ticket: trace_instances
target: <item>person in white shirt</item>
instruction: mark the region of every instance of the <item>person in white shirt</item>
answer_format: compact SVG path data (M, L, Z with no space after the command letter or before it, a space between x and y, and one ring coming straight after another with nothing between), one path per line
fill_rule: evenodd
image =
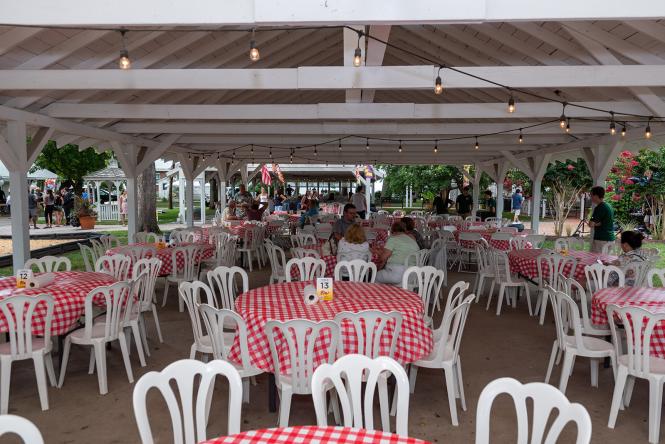
M367 261L371 260L371 254L369 244L366 239L363 228L358 224L356 223L348 228L343 238L338 242L337 259L339 261L348 261L357 259L361 259Z
M356 208L358 216L362 219L366 219L366 213L367 209L366 202L366 197L364 191L364 186L358 186L356 190L355 194L353 194L351 200L353 204Z

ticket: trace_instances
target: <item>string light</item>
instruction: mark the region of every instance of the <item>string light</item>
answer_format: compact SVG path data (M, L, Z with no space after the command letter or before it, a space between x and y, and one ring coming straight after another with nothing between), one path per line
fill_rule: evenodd
M313 153L316 158L318 154L317 149L317 145L314 145L314 153Z
M479 149L479 145L478 138L479 137L475 136L475 144L474 148L477 150Z
M520 128L519 132L518 143L522 144L523 142L523 138L522 129Z
M515 101L511 91L511 94L508 101L508 112L510 113L514 113L516 108L515 105Z
M435 143L434 149L433 151L435 154L438 153L438 140L436 140Z
M626 129L625 122L622 126L621 132L621 136L624 137L625 137L626 133Z
M253 29L252 32L252 38L250 42L250 44L249 57L252 62L257 62L260 58L260 53L258 47L256 46L255 35L255 29Z
M232 152L232 159L234 162L236 155L236 153L235 148Z
M272 147L269 147L269 157L271 161L273 160Z
M440 71L444 67L440 66L435 80L435 84L434 91L436 95L440 95L443 91L443 89L442 80L440 76Z
M341 139L339 139L338 148L339 151L342 151L342 144Z
M399 143L398 152L401 153L402 151L402 143L400 139Z
M192 154L190 153L188 153L188 159L191 160L192 158Z
M217 160L220 160L220 155L221 154L217 153Z
M566 102L563 102L562 105L563 106L562 113L559 120L559 124L562 129L566 128L567 120L565 113L565 109L567 104Z
M360 46L360 41L362 34L362 32L358 31L358 38L357 47L354 52L353 63L354 66L357 67L361 66L362 62L362 52Z
M290 162L292 165L293 161L293 155L294 151L292 147L290 154Z
M131 62L128 51L126 47L125 36L126 30L120 31L121 35L121 45L120 56L118 62L119 68L123 70L127 70L131 68Z
M651 117L649 117L646 128L645 129L645 137L646 139L650 139L652 135L650 125Z
M613 137L616 133L616 127L614 119L614 112L610 112L611 117L610 126L609 124L610 131L610 133Z
M366 149L367 151L371 149L370 148L369 138L367 138L366 141Z
M571 130L570 121L572 119L567 119L566 128L565 126L565 131L568 135L569 134Z

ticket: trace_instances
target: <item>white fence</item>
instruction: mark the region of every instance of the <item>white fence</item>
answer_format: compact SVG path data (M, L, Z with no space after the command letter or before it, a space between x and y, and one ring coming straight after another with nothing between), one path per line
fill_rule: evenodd
M103 221L119 221L119 207L117 203L105 203L97 206L98 220Z

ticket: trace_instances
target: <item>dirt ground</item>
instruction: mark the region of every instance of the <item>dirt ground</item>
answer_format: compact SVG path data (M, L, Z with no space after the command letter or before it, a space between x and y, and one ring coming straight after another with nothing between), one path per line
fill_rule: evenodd
M33 250L50 246L68 242L72 242L72 239L55 240L51 239L31 239L30 244L30 249ZM12 239L0 239L0 256L12 254Z

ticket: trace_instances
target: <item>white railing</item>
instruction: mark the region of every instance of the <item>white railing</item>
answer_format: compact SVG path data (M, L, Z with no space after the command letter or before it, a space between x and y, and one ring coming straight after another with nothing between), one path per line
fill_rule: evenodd
M98 220L103 221L119 221L119 209L117 203L111 203L109 204L101 204L97 206Z

